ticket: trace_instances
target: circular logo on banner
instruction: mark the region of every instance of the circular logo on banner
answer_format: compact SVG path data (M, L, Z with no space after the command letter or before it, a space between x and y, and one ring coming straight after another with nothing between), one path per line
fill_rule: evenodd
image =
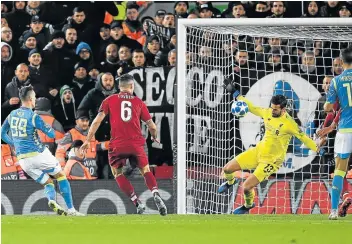
M306 80L294 74L286 72L277 72L268 75L257 81L251 88L245 96L249 100L255 105L260 107L269 108L271 99L273 95L281 94L286 96L288 100L288 110L290 115L294 118L296 122L301 122L302 127L306 127L314 118L314 113L317 106L317 101L321 96L318 90ZM278 172L278 174L290 173L299 169L309 164L315 158L316 153L309 150L303 145L299 141L295 140L294 146L290 146L284 163ZM264 127L261 118L250 113L248 113L245 117L240 119L240 127L239 125L241 139L245 149L255 146L262 138L264 134Z

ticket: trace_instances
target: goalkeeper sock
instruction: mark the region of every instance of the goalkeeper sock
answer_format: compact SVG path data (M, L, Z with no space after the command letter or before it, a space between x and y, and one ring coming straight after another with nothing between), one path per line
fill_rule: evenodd
M71 189L70 184L66 177L67 176L63 176L57 179L57 180L60 190L65 202L68 209L73 209L73 203Z
M152 193L153 194L158 192L158 188L156 180L153 174L151 173L153 172L146 172L144 175L145 182L148 188Z
M55 190L54 185L53 183L48 183L50 184L46 184L44 187L44 193L48 200L48 201L53 200L55 200L55 192L56 194Z
M229 185L233 185L235 182L235 172L231 172L233 173L224 173L224 175Z
M244 193L244 196L245 204L244 204L246 208L249 208L253 206L254 199L255 195L255 193L254 189L252 189L249 191Z
M337 210L341 192L342 191L343 183L343 179L346 174L346 172L339 170L335 170L334 175L333 181L332 182L331 201L331 207L333 210Z
M138 199L137 195L136 195L133 187L129 180L124 176L126 175L121 174L117 176L116 179L115 179L119 187L124 194L129 197L134 204L135 205L137 204L138 200Z

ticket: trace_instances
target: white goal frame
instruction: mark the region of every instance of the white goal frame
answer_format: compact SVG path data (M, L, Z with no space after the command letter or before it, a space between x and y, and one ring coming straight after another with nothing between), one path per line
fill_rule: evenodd
M177 185L177 210L177 214L186 214L186 179L187 181L186 172L187 167L186 156L186 96L185 96L187 89L185 81L186 79L186 30L188 26L264 26L262 27L269 26L352 26L352 18L285 18L248 18L232 19L229 18L225 19L178 19L177 24L177 102L176 106L177 138L177 159L176 163Z

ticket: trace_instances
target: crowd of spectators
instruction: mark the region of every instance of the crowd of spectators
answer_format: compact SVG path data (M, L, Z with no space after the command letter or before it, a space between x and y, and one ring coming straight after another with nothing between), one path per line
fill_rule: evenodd
M118 92L117 81L119 76L135 68L170 66L176 66L176 40L175 23L178 18L244 18L248 17L265 18L275 18L292 17L293 9L289 9L287 3L278 1L274 2L229 2L227 9L221 11L208 1L198 1L191 4L196 6L190 10L190 3L185 1L177 1L171 4L174 11L170 12L160 9L156 10L154 16L139 17L141 10L150 8L153 2L120 2L106 1L102 2L80 1L59 2L21 1L8 2L1 1L1 98L2 105L1 122L5 120L9 113L20 106L18 89L29 84L33 86L37 97L46 99L36 110L50 114L59 125L58 130L67 135L58 142L72 142L76 132L86 136L89 127L87 123L93 120L102 101L110 95ZM235 36L233 57L236 63L230 65L235 77L243 77L244 87L250 88L261 75L257 72L268 73L278 71L288 71L301 74L321 91L324 77L341 73L341 67L338 53L331 51L341 49L340 43L324 43L318 40L312 43L298 42L293 45L292 40L256 38L248 40L246 36ZM351 17L352 5L347 2L330 1L326 2L304 2L304 13L301 17ZM194 59L206 59L212 55L212 50L205 46L187 53L187 63L194 65ZM109 177L103 171L107 159L106 152L97 156L97 165L89 165L94 167L94 176L101 178ZM96 135L97 144L108 141L110 136L110 127L106 118ZM160 34L149 28L151 25L162 26L168 33ZM319 61L323 70L317 68ZM57 153L56 149L52 149L53 153ZM228 51L224 45L224 52Z

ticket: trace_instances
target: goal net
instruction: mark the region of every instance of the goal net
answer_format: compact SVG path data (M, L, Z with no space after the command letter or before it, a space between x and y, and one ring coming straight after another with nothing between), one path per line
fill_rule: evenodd
M223 87L224 79L229 79L241 86L241 93L255 104L264 107L269 107L271 96L278 94L285 95L288 100L288 111L304 132L313 138L315 133L323 124L325 117L323 110L325 84L329 83L332 77L342 73L340 51L352 43L352 20L338 19L284 19L279 21L274 19L201 19L195 20L178 20L177 114L177 158L175 162L177 170L177 213L198 214L210 214L231 213L233 209L243 204L242 183L252 171L240 172L236 175L239 179L229 194L217 194L218 187L223 181L221 168L236 155L256 145L263 137L265 130L262 119L249 113L243 118L237 119L231 114L232 94L227 93ZM290 213L297 214L308 213L327 213L330 206L329 193L331 174L335 165L333 152L334 134L328 135L326 147L327 155L322 158L306 148L296 137L291 140L285 161L279 171L256 188L255 208L251 210L251 214Z

